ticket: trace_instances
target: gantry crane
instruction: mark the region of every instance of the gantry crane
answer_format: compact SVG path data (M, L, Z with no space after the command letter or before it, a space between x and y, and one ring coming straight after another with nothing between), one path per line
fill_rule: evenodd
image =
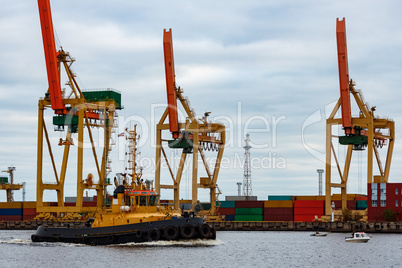
M6 194L7 202L12 202L14 201L13 192L15 190L20 190L24 186L20 184L14 184L14 172L16 169L15 167L11 166L12 167L8 167L8 169L1 172L5 172L8 173L10 178L10 182L8 184L8 178L6 177L0 177L0 190L6 190Z
M370 107L365 103L361 92L355 88L355 84L349 76L347 51L346 34L345 18L342 20L337 19L336 29L340 93L340 97L326 122L326 167L325 171L326 181L326 201L325 216L331 216L331 188L341 188L342 204L342 209L347 208L347 184L353 150L363 150L367 147L367 183L378 182L388 182L390 168L394 143L394 121L388 119L380 118L374 116L375 107ZM341 145L348 146L344 167L342 173L332 141L332 138L338 138ZM331 174L331 161L332 155L335 161L341 182L333 182ZM352 117L350 94L353 96L359 109L359 117ZM332 126L337 126L342 125L345 135L338 137L332 134ZM379 153L379 149L388 144L388 148L384 167L381 161ZM373 175L373 154L377 163L379 175ZM341 109L341 118L334 118L339 109Z
M111 136L113 129L116 109L121 109L121 94L113 89L82 91L80 88L71 69L71 65L75 61L69 54L62 49L56 50L52 18L49 0L38 0L38 4L41 26L47 73L49 87L44 98L39 100L38 119L37 177L37 210L43 217L50 213L56 213L60 216L65 215L78 215L75 213L93 212L104 205L104 198L106 191L106 187L109 183L106 179L110 169L108 155L111 148ZM68 168L67 167L70 150L73 146L77 146L77 162L75 167L77 184L77 198L75 207L64 207L64 186ZM66 138L59 140L58 145L64 146L60 174L57 170L56 163L52 148L52 140L45 124L45 112L48 108L54 111L53 122L56 131L67 131ZM45 138L54 176L51 183L44 182L43 173L44 162L43 157L43 142ZM85 189L94 189L97 193L97 207L83 207L83 194ZM44 190L55 190L57 193L58 207L47 206L43 201ZM92 150L93 160L84 160L84 136L88 139ZM92 128L98 129L99 136L103 131L103 149L97 149L94 140L94 133ZM61 86L61 76L63 66L68 80L67 85L72 89L68 95ZM95 175L89 173L84 179L84 162L92 164L97 167ZM78 139L74 142L73 137L74 133L78 135ZM94 178L98 178L98 183L94 182ZM102 141L98 142L102 146ZM101 163L98 162L101 157ZM47 182L49 178L45 178Z
M155 187L159 195L162 188L174 190L174 209L179 209L179 196L180 184L186 159L188 154L192 154L192 207L193 211L197 211L198 188L210 188L210 195L211 207L210 214L213 215L216 208L215 201L220 192L217 186L217 181L225 144L225 126L218 123L210 123L207 119L209 112L205 113L201 120L197 119L195 113L191 108L188 101L183 95L183 90L176 86L173 52L172 30L167 31L165 28L163 39L166 81L167 99L168 105L157 126L156 141L156 156ZM168 143L168 147L174 149L182 149L182 155L175 175L166 155L162 142ZM166 162L173 184L161 184L161 157L162 153ZM206 160L205 151L217 151L213 172L211 171ZM178 102L181 103L187 117L186 122L179 122L178 109ZM200 155L207 176L198 178L198 161ZM162 131L169 129L173 139L169 140L162 138ZM165 122L168 117L169 122Z

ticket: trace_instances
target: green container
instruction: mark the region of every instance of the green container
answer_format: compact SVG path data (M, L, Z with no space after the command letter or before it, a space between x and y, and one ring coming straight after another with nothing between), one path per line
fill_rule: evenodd
M211 204L209 203L205 203L201 204L203 208L203 210L210 210L211 208Z
M366 136L361 135L358 135L354 136L340 136L339 139L339 143L343 145L367 145L368 143L368 137Z
M356 209L359 210L365 210L367 207L367 201L365 200L357 200L356 203Z
M0 184L3 184L8 183L8 177L0 177Z
M235 215L235 221L263 221L263 215Z
M263 208L236 208L235 210L235 214L238 215L263 215Z
M234 208L235 206L235 201L216 201L216 207L227 208Z
M268 200L271 201L290 201L292 200L292 196L284 195L276 195L272 196L268 196Z
M116 103L117 109L122 109L121 100L121 93L118 92L112 89L107 89L105 90L98 90L84 91L82 92L87 102L98 102L109 101L114 100Z
M168 142L168 146L169 148L178 149L176 148L182 149L186 149L193 148L193 140L189 139L178 139L174 140L169 140Z

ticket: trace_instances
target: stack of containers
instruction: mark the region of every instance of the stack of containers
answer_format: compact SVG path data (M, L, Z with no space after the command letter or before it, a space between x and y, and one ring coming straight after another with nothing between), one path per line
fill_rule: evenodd
M356 206L357 206L355 198L356 198L356 195L354 194L347 194L347 208L350 210L356 210ZM336 211L337 210L342 208L341 194L333 194L331 198L331 205L333 201L335 205L335 207Z
M294 221L306 222L310 222L315 220L317 215L318 219L319 218L324 214L324 201L322 200L296 200L294 203Z
M36 202L23 202L23 220L25 221L34 219L38 213L36 211Z
M267 200L269 201L264 201L264 221L293 221L293 201L289 200Z
M5 202L0 204L0 221L18 221L22 220L22 202Z
M363 210L367 209L367 196L356 196L356 209L359 210Z
M235 201L235 221L263 221L264 203L264 201Z
M217 212L221 215L225 216L225 220L228 221L234 221L235 219L235 201L216 201Z

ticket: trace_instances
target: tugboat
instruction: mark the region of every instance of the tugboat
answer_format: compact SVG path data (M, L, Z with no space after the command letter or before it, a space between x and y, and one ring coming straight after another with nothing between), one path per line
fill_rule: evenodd
M120 185L114 190L113 201L110 209L97 214L96 218L87 220L85 227L81 228L55 227L46 227L40 226L35 233L31 236L32 242L57 242L78 243L92 245L99 245L120 244L134 242L142 242L164 240L186 240L199 238L204 239L216 239L216 233L214 227L207 224L203 218L196 217L193 213L183 213L182 215L175 213L169 208L158 206L159 195L153 190L146 189L143 185L137 185L136 189L127 189L124 185Z
M32 242L57 242L78 243L92 245L98 245L121 244L133 242L137 243L142 242L164 240L187 240L199 238L204 239L216 239L216 232L214 227L206 223L204 218L196 217L193 212L185 212L181 214L174 211L168 207L158 205L160 196L153 190L151 181L143 182L142 175L142 168L138 168L136 163L137 149L137 139L136 126L132 132L127 130L129 143L128 161L130 166L128 167L129 173L119 173L123 178L120 184L115 177L115 187L111 208L104 208L93 218L88 219L84 227L80 228L58 227L47 227L39 226L36 232L31 237Z

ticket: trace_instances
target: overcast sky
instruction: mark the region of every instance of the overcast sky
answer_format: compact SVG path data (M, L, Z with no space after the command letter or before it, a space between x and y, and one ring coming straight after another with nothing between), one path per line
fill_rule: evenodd
M119 132L131 124L138 123L142 138L140 149L145 179L153 179L153 165L147 166L155 156L155 124L162 114L166 99L162 38L164 29L172 28L177 84L182 87L199 118L207 111L211 111L210 120L223 123L227 126L227 147L224 153L225 163L220 172L218 184L223 196L237 194L237 183L243 180L244 135L249 132L252 143L252 193L263 200L269 195L318 195L318 178L316 169L324 168L325 146L325 119L339 97L335 27L337 18L346 17L350 77L357 83L369 105L377 107L376 115L394 119L396 126L396 140L389 182L401 182L402 140L401 127L402 41L402 4L398 1L135 1L71 0L67 1L51 1L54 25L60 45L76 59L73 67L82 89L113 88L121 91L124 109L119 112ZM12 1L0 0L0 95L0 110L2 117L0 132L0 168L4 170L11 165L16 167L15 179L17 183L27 182L27 200L36 200L37 104L48 88L37 2L28 0ZM366 151L354 155L349 182L349 193L366 193ZM116 137L116 147L112 156L113 174L124 170L124 139ZM68 172L65 196L75 196L75 171ZM56 142L65 134L53 132L52 125L47 125L54 138L55 155L60 170L61 151ZM182 181L181 198L191 199L189 177L186 172ZM342 163L346 150L335 143ZM200 190L200 201L208 201L208 192ZM164 190L162 199L170 199L173 193ZM15 193L15 200L22 200L22 191ZM170 183L166 168L163 183ZM179 155L178 151L167 153L172 157ZM5 192L0 195L0 201L5 201ZM47 200L54 199L56 195L48 195ZM354 106L353 116L359 114ZM47 111L48 120L53 114ZM51 176L44 181L53 181Z

